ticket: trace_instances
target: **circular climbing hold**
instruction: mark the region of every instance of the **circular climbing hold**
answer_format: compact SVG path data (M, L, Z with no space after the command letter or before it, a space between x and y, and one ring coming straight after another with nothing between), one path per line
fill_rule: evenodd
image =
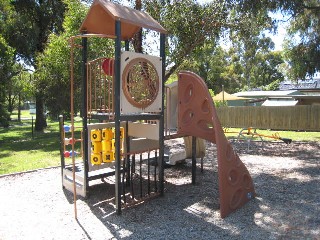
M242 179L243 185L245 189L249 189L252 188L252 182L250 176L248 174L244 174Z
M183 96L183 103L186 104L191 100L193 96L194 88L193 84L189 84L186 88Z
M184 124L189 124L192 120L194 116L194 114L192 110L191 109L187 109L183 114L182 117L182 121L180 121Z
M228 174L228 180L231 185L236 185L238 182L239 178L239 174L237 170L235 169L231 169Z
M206 114L208 114L210 110L209 111L209 106L208 99L205 99L202 104L201 107L202 112Z
M241 203L241 200L243 196L243 190L242 188L238 188L234 193L231 198L229 205L230 208L232 209L236 209L238 208L240 203Z

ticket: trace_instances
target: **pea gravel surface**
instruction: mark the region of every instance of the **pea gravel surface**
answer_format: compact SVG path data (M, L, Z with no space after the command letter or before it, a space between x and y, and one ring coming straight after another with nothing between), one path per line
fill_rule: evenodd
M199 160L197 167L196 185L191 184L191 160L165 169L165 193L163 197L157 197L134 207L123 209L122 215L116 215L112 195L113 184L107 181L93 186L89 199L78 198L77 203L78 220L74 219L73 195L61 187L61 172L60 168L43 169L30 172L0 176L0 240L19 239L127 239L320 239L320 147L318 142L294 142L288 145L281 142L251 142L249 149L246 143L234 143L241 160L245 163L253 179L257 197L224 219L220 219L219 210L218 177L217 167L216 148L215 144L207 143L207 152L204 161L204 170L201 174ZM172 142L168 146L184 147L180 142Z

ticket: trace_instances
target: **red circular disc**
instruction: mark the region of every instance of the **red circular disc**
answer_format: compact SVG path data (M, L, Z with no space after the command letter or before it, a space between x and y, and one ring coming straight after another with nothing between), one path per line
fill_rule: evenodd
M113 75L113 59L107 58L103 61L102 66L102 68L105 74L109 76Z

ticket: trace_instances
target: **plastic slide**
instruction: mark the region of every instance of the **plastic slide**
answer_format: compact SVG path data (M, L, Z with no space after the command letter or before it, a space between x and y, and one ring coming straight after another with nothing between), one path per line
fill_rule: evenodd
M242 206L251 199L255 197L255 192L252 179L246 167L232 147L225 136L216 112L215 106L204 81L199 76L194 73L186 71L182 71L178 75L178 133L201 138L216 144L217 148L218 170L219 185L220 205L220 214L223 219L229 214Z

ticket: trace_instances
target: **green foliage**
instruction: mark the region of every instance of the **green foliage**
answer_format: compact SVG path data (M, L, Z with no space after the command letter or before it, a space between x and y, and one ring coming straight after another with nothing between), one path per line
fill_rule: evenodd
M14 61L14 49L10 47L2 36L0 34L0 126L8 127L9 114L8 109L8 104L6 101L6 91L7 87L10 83L10 81L13 69Z
M166 79L180 67L196 50L196 48L202 46L209 38L212 42L219 35L222 24L225 20L225 15L226 9L221 1L215 0L205 5L200 5L196 0L178 1L164 1L154 0L152 1L145 1L145 7L146 11L157 20L168 30L167 53L167 66L170 66L166 74Z
M215 95L214 91L212 89L208 89L211 97L214 97Z
M253 14L256 14L262 11L269 12L267 11L275 12L280 11L284 14L286 19L281 21L287 21L289 25L287 42L285 48L287 61L288 61L291 67L288 75L292 80L303 78L308 74L311 75L320 70L320 51L319 47L320 43L320 5L319 0L243 0L239 1L229 1L238 4L239 8L244 12L249 12ZM276 32L277 27L277 21L273 21L272 26Z
M62 30L62 22L64 18L65 6L62 0L55 0L57 1L47 0L38 1L32 0L12 0L9 5L1 3L1 6L6 6L6 9L10 10L6 15L1 26L3 29L3 34L9 45L13 47L16 51L16 61L23 60L24 64L32 67L36 72L38 67L37 56L43 52L46 46L50 33L59 34ZM36 112L36 131L42 131L46 126L46 120L44 117L44 107L42 90L45 86L38 82L37 73L34 77L35 88L34 95L36 102L37 111Z
M228 106L228 105L227 101L214 101L215 107L218 107L216 108L220 107L224 107Z
M35 59L37 54L43 51L49 35L52 33L58 33L62 31L62 23L64 15L65 7L64 3L60 0L53 1L49 0L38 1L32 0L14 0L10 2L14 9L13 16L10 23L7 27L5 34L10 45L15 47L19 56L28 64L36 68L36 63ZM24 40L28 39L28 41Z
M320 70L320 5L319 1L308 1L303 9L301 9L300 13L291 20L289 30L288 28L289 35L287 38L285 48L287 58L290 63L291 67L291 74L294 79L300 78L305 79L306 73L309 75L313 75L315 72Z
M262 90L269 91L275 91L279 89L280 81L281 80L277 80L273 82L271 82L271 83L267 85L262 87Z
M62 112L59 110L63 109L68 112L70 112L70 93L69 72L70 65L69 61L70 55L70 50L67 38L62 35L58 36L54 35L50 35L50 42L47 47L44 53L38 56L38 63L37 80L38 78L37 84L43 85L42 91L45 101L47 107L50 114L56 118Z
M282 53L273 51L274 43L262 34L266 30L276 30L277 24L270 16L270 11L275 12L280 10L288 16L291 25L290 29L291 41L288 41L285 55L291 66L291 76L301 77L307 72L311 73L319 68L319 0L308 1L304 0L262 0L215 0L205 4L200 4L195 0L180 1L144 0L142 4L142 10L146 11L157 20L168 30L166 65L167 63L166 79L181 69L191 70L200 75L215 92L220 92L223 84L225 90L232 93L244 88L248 89L257 87L267 89L274 89L282 79L285 71ZM51 114L55 117L62 113L70 113L70 75L70 48L67 43L70 36L77 35L80 26L92 1L68 0L49 1L17 0L0 0L0 29L7 43L25 63L33 65L36 71L32 79L32 83L35 95L44 100ZM108 57L113 55L113 42L102 39L89 39L89 60L99 57ZM75 49L75 95L76 109L80 108L81 57L79 49ZM227 49L220 46L222 41L227 41ZM133 6L141 1L127 1ZM299 40L294 42L296 36L300 36ZM18 79L12 75L14 82ZM76 44L80 44L80 40L76 40ZM28 79L23 75L23 80Z
M169 67L166 76L170 76L172 73L181 69L187 69L195 72L201 76L206 82L209 88L213 88L216 91L221 91L221 86L224 85L227 91L232 92L247 85L250 87L257 87L261 85L266 85L273 81L283 78L282 74L277 70L278 65L282 63L281 56L271 52L274 47L274 43L269 39L260 34L266 29L271 29L273 23L272 20L268 15L267 9L259 9L254 12L244 11L239 4L233 1L213 1L209 4L201 5L195 1L189 1L148 1L145 3L147 11L163 25L169 31L167 60ZM229 53L223 49L218 47L218 40L222 35L224 40L230 38L231 46Z
M39 64L37 73L38 81L43 87L42 89L45 99L45 103L52 118L56 119L61 114L68 116L70 115L70 67L71 47L70 45L71 41L70 37L79 34L79 29L82 22L86 15L88 8L77 0L70 1L66 1L67 7L66 17L63 23L64 33L60 35L52 34L49 38L49 42L43 54L39 55L37 59ZM107 39L95 38L88 38L89 49L88 59L89 61L100 57L109 57L113 56L113 42ZM74 51L74 88L75 112L80 111L81 101L80 97L81 95L81 53L79 48L75 46ZM81 45L81 39L75 39L75 44Z

